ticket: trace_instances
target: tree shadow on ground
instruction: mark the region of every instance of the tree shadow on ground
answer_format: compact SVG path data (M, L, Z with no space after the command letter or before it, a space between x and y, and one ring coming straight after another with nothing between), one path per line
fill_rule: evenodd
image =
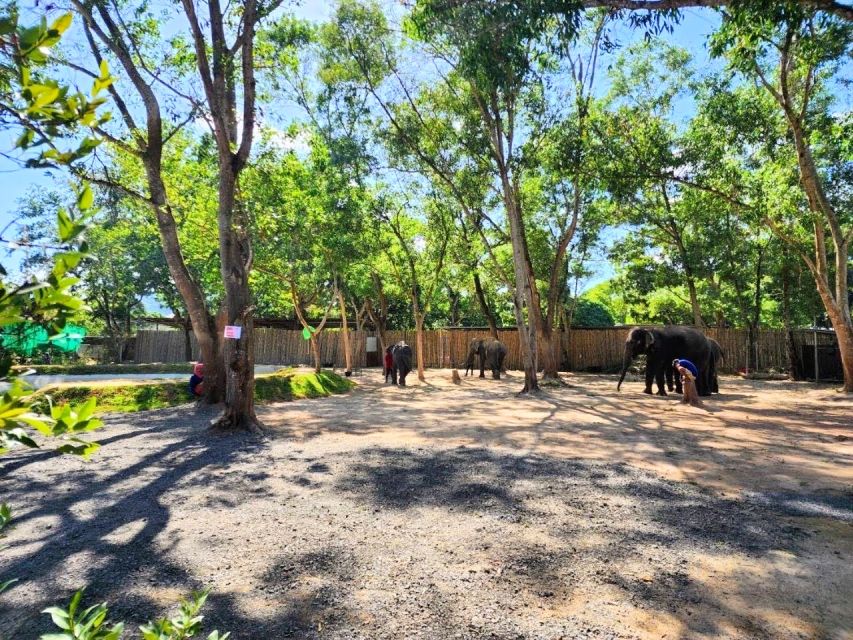
M759 560L776 553L800 554L808 543L809 533L789 521L772 503L720 497L717 493L688 484L665 480L622 464L601 464L529 455L500 454L483 448L462 448L416 452L406 449L364 450L362 459L353 463L335 486L347 496L377 509L411 512L440 506L448 511L448 522L460 512L546 534L552 541L546 544L522 542L523 537L503 536L497 554L501 556L503 578L522 586L544 603L569 600L574 586L585 582L606 583L619 588L627 599L643 610L658 611L681 621L685 638L698 634L724 637L734 628L769 640L775 633L754 610L786 609L786 603L760 596L740 610L684 571L697 554L736 556ZM637 566L650 575L636 576ZM755 576L743 576L745 582L758 580ZM499 582L491 588L501 590Z
M101 439L102 444L137 438L143 451L149 451L129 465L113 468L104 459L115 455L108 448L96 465L73 460L80 466L60 476L18 477L14 472L33 462L50 460L52 456L36 453L31 461L25 456L2 465L4 487L14 498L14 517L8 543L9 550L42 542L37 552L3 559L3 575L22 578L9 588L0 602L0 631L17 638L25 630L27 638L51 629L46 617L32 614L45 606L68 600L81 583L53 592L47 598L29 589L34 583L61 585L70 563L84 569L87 598L92 601L144 582L162 589L178 585L183 593L202 587L183 567L171 562L154 541L170 520L170 510L161 499L182 484L208 484L210 477L204 472L210 467L225 467L244 456L255 454L265 446L256 438L247 434L217 435L193 425L186 411L168 411L146 415L145 426ZM113 610L116 614L156 611L160 608L137 594L114 603ZM19 589L27 593L29 604L26 615L9 603ZM42 534L21 539L15 532L31 523L50 523L40 527Z

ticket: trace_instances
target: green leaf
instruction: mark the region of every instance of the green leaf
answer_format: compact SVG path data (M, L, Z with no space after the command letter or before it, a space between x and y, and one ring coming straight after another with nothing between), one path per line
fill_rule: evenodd
M4 591L11 585L18 581L17 577L16 579L11 579L4 582L0 583L0 594Z
M50 607L42 611L42 612L50 615L54 624L58 627L65 630L70 630L71 628L69 613L60 607Z
M88 210L92 206L94 199L93 193L89 185L85 185L83 189L78 198L78 208L83 211Z

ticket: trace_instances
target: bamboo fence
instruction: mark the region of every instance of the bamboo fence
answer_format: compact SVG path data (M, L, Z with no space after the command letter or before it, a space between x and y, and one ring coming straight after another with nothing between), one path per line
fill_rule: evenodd
M719 342L725 352L725 360L721 368L724 373L745 369L763 371L788 369L788 359L784 331L780 329L760 329L756 331L754 349L749 349L749 335L746 329L710 328L705 333ZM625 340L630 327L574 329L561 335L562 370L602 372L618 371L621 366ZM266 328L255 329L255 360L257 364L290 365L314 365L309 342L302 337L301 331ZM424 359L426 368L464 367L468 346L473 338L490 336L485 329L445 329L424 331ZM137 333L135 349L136 362L143 363L185 361L185 334L181 330L142 331ZM821 377L831 377L834 359L840 373L840 359L833 351L837 352L837 343L833 331L794 330L794 341L802 359L808 364L816 336L821 356ZM338 368L345 366L342 332L338 330L326 330L318 337L322 366ZM498 330L499 338L507 347L506 369L522 369L522 359L518 332L515 328ZM350 331L354 368L366 367L367 362L367 337L377 337L374 331ZM412 330L387 332L386 337L390 345L404 339L416 353L416 333ZM199 356L195 339L191 336L193 360ZM373 361L381 363L381 353Z

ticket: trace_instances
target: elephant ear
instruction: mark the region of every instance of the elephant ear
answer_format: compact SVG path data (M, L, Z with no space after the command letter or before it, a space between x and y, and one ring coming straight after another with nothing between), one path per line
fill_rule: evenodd
M645 345L647 349L652 346L655 340L655 338L652 332L651 331L647 331L645 335Z

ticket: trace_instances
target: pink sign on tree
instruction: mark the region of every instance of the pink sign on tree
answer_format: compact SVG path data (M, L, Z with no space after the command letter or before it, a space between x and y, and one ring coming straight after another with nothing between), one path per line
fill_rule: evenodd
M225 326L224 333L224 337L227 339L240 339L242 332L242 326L235 326L229 325Z

